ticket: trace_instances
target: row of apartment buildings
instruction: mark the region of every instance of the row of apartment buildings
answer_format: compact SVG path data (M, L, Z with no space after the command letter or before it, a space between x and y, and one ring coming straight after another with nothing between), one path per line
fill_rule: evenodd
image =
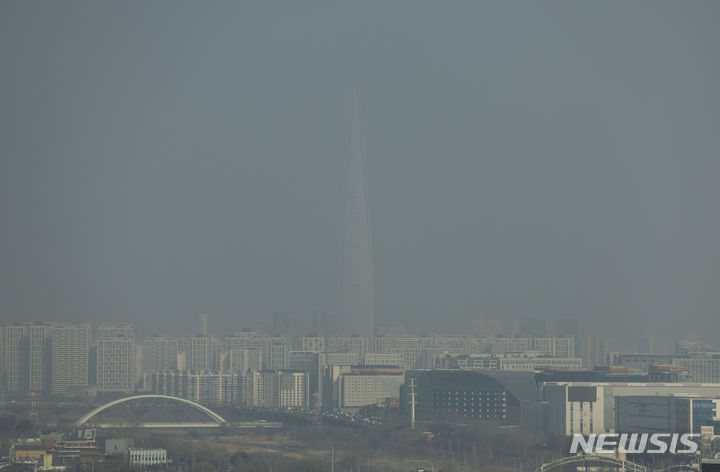
M0 370L5 390L12 393L47 392L55 394L65 394L75 385L87 385L91 334L91 326L86 324L17 323L0 327L0 351L2 355Z
M98 392L131 392L146 385L145 375L164 370L215 371L219 372L242 373L252 370L289 370L292 364L315 363L341 365L391 365L407 368L435 368L439 358L449 352L459 354L490 354L498 356L520 353L571 360L574 346L572 337L519 337L515 338L459 336L386 336L375 339L373 350L368 349L368 338L337 336L326 337L312 336L302 338L302 351L293 351L290 336L272 336L249 331L241 331L223 339L207 336L152 336L137 342L132 326L125 324L104 324L97 326L94 337L90 324L82 323L16 323L0 326L0 371L5 391L11 394L75 394L90 386L96 386ZM580 361L569 361L569 365L580 366ZM531 368L527 362L519 368ZM316 353L321 359L315 362ZM511 360L504 363L509 368Z

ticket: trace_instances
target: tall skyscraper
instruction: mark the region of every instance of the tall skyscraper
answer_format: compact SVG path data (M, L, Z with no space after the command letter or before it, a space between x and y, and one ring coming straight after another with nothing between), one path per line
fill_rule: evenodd
M339 248L339 271L338 310L341 333L347 335L359 335L368 338L370 349L374 346L374 297L371 228L369 215L364 147L357 93L354 93L352 105L349 114L349 154L346 166L346 173L343 191L342 239Z

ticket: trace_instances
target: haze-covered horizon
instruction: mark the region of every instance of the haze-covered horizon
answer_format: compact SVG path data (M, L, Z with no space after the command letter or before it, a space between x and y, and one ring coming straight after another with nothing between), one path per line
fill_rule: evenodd
M628 342L646 332L680 337L691 332L716 340L720 300L720 223L717 207L720 175L719 6L716 2L477 2L339 2L61 2L7 1L0 4L0 157L0 323L20 320L130 322L141 332L194 333L198 314L209 314L215 334L266 325L276 311L296 313L308 331L314 310L334 311L340 201L351 89L359 90L365 138L368 194L373 235L376 326L404 323L417 332L464 332L472 318L578 318L585 333L611 335Z

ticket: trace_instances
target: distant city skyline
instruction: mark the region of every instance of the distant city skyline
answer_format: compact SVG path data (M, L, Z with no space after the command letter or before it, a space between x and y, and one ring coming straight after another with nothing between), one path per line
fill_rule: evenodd
M575 318L588 330L634 344L633 333L653 333L659 337L689 330L708 340L715 339L720 308L720 220L717 216L720 174L720 90L717 86L720 5L714 2L471 3L454 6L417 2L306 3L277 7L271 3L65 2L42 4L10 0L0 3L0 57L5 58L0 88L4 98L0 114L0 321L27 319L133 322L138 333L197 331L197 313L208 313L215 331L270 324L276 313L292 313L299 325L309 326L316 309L336 318L338 232L347 139L348 91L356 86L361 98L366 142L368 201L372 213L375 325L404 324L413 332L464 332L473 318Z

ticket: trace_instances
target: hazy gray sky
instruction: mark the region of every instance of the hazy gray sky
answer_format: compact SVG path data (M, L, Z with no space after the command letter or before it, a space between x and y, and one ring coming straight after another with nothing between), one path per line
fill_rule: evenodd
M0 320L130 320L142 330L178 333L194 329L198 313L208 313L215 333L251 325L281 309L308 317L316 308L333 309L341 166L346 152L346 117L351 88L358 87L365 122L370 208L374 234L377 325L406 319L419 330L459 331L476 315L575 317L598 332L693 331L717 338L720 309L720 58L720 4L714 1L492 2L351 2L6 1L0 2Z

